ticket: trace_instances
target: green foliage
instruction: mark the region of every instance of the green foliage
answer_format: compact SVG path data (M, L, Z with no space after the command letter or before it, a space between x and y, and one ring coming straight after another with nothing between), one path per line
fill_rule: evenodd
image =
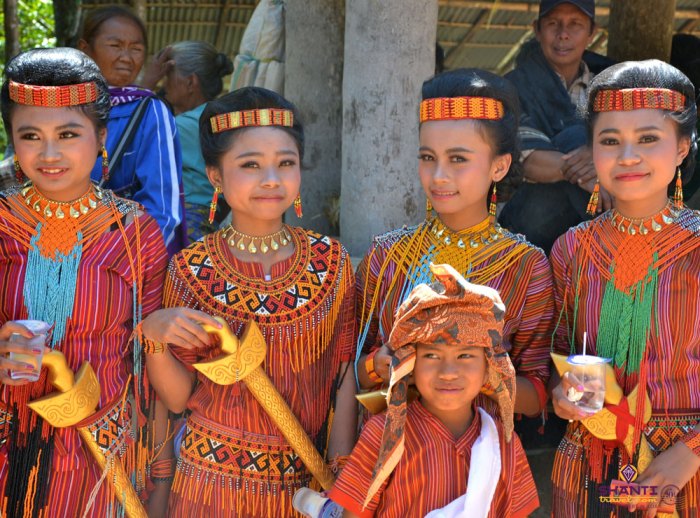
M20 28L20 46L23 51L38 47L50 47L55 46L54 15L52 0L17 0L17 6ZM0 11L0 73L4 73L5 55L4 11ZM4 128L0 128L0 159L4 151L7 143Z

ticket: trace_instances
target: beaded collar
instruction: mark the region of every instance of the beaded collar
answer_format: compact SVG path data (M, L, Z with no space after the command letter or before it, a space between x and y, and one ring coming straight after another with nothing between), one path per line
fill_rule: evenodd
M94 209L98 206L98 201L102 200L104 196L102 191L99 187L91 185L86 194L76 200L65 202L61 202L45 198L33 185L29 184L22 188L21 193L27 205L32 207L36 212L42 214L46 218L54 218L61 219L65 218L67 213L71 218L76 219Z
M456 232L446 227L438 217L435 217L430 224L429 232L438 242L447 246L455 246L461 249L465 250L469 248L476 249L482 246L487 245L500 239L503 237L503 229L497 223L492 224L489 217L476 225L460 231Z
M655 215L645 218L629 218L620 214L617 210L613 209L610 213L609 219L614 227L621 232L631 235L641 234L646 235L652 232L660 232L664 227L673 223L679 217L679 211L670 200L663 209Z

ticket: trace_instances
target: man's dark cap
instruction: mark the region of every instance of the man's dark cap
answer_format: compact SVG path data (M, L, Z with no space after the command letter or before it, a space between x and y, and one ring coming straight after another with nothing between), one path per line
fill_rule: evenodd
M595 0L541 0L539 10L539 14L538 18L541 18L549 13L552 9L561 4L568 3L577 7L589 17L593 22L595 18Z

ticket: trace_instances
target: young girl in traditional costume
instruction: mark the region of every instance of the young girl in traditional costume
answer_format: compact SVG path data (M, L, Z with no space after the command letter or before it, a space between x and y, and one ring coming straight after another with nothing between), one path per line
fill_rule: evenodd
M570 230L555 243L551 257L554 272L556 301L560 315L554 343L557 353L582 352L584 332L587 337L587 353L611 359L615 384L608 380L607 395L619 384L624 398L616 403L608 400L600 415L611 417L612 426L602 427L610 436L601 440L601 427L594 427L598 414L590 418L566 398L575 399L582 380L572 379L568 372L554 388L552 396L556 414L571 421L556 455L553 474L553 514L558 517L627 515L626 509L614 506L610 497L618 497L633 510L642 504L609 487L614 479L631 481L641 471L635 482L654 498L645 516L653 516L660 503L677 511L679 516L696 516L700 505L700 327L696 324L700 308L700 215L682 206L682 181L694 169L696 109L693 85L683 74L668 64L653 60L618 64L599 74L592 83L588 103L588 126L599 183L615 198L615 208Z
M168 509L173 516L191 515L264 517L293 515L292 498L295 490L311 483L311 469L302 462L302 451L286 437L307 435L316 450L330 460L349 453L354 443L357 411L352 370L348 366L354 351L354 280L349 256L339 243L327 237L283 224L283 215L292 204L300 211L300 167L303 154L303 131L294 105L272 91L254 87L240 89L208 103L200 119L200 138L208 175L216 193L222 192L233 213L231 226L209 235L172 258L165 285L164 304L167 308L146 319L143 327L146 338L160 345L159 352L148 356L148 371L158 392L172 411L190 410ZM193 364L201 371L201 363L222 357L222 348L212 342L202 326L221 327L212 316L221 317L241 340L241 358L253 323L261 330L267 352L256 376L269 375L271 387L244 377L239 367L230 385L219 385L203 374L194 375ZM272 399L278 392L302 426L277 425L274 411L264 403Z
M517 129L518 113L517 94L509 83L496 75L477 69L461 69L438 75L424 84L420 115L419 175L427 197L428 210L425 221L416 227L398 229L377 237L361 263L357 271L358 310L360 325L357 371L361 387L368 388L389 379L389 356L387 348L382 348L392 327L396 310L413 287L430 279L429 262L449 263L471 282L491 286L499 291L507 309L504 332L504 344L518 373L515 411L533 416L543 409L546 398L545 384L548 377L548 350L553 321L553 299L550 267L543 252L520 237L502 229L495 221L497 192L502 193L519 178L512 165L518 163Z
M368 421L356 446L330 494L331 498L346 509L345 516L396 518L454 518L468 516L472 518L525 517L539 506L536 488L520 441L513 431L513 406L515 386L515 372L509 357L499 349L503 331L504 307L497 292L489 287L470 284L449 265L429 265L438 282L418 285L398 309L387 345L392 352L392 372L389 388L387 412ZM501 420L495 419L477 405L476 400L484 384L494 388ZM407 403L407 387L411 374L419 395L416 401Z
M132 340L134 325L160 305L167 255L157 222L136 205L92 184L90 177L94 157L100 157L110 105L107 86L96 64L79 50L65 48L33 50L20 55L7 64L1 94L3 122L15 149L15 166L20 186L0 193L0 412L0 513L4 516L119 516L124 510L132 516L145 516L136 494L145 488L146 468L155 445L146 439L146 412L150 409L142 365L144 355L138 340ZM17 381L13 376L35 369L9 358L6 353L21 353L16 341L32 338L32 332L15 320L39 320L53 326L38 382ZM158 474L163 466L150 464L151 473ZM41 354L44 348L37 345L31 355ZM161 496L167 495L167 487L159 483ZM156 432L165 440L165 426ZM74 380L72 372L82 368Z

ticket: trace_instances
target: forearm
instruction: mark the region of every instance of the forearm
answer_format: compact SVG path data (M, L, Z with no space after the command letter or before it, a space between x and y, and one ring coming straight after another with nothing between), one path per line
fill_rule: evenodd
M564 165L563 154L557 151L539 150L535 150L527 157L523 163L523 173L525 178L530 181L537 183L552 183L566 180L561 172Z
M335 413L329 441L328 454L328 458L332 459L338 456L344 456L349 454L354 446L356 439L358 408L357 401L355 398L355 382L352 370L352 366L348 363L343 363L339 371L345 373L343 380L337 392Z
M149 380L163 403L169 410L175 413L180 413L185 410L188 399L191 395L194 383L195 375L187 370L184 365L180 362L166 349L164 353L152 354L147 354L146 362Z
M530 416L535 416L541 411L539 395L537 391L530 380L522 376L516 376L516 398L514 408L514 413L521 413Z

